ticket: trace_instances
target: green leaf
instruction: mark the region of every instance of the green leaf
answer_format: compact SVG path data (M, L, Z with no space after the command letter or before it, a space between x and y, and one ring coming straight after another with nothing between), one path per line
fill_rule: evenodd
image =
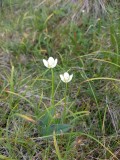
M55 110L53 107L49 107L51 108L47 108L44 115L40 118L39 123L40 124L42 124L42 126L48 126L52 121L53 123Z
M67 124L53 124L47 127L42 127L41 130L41 134L45 136L46 135L52 135L55 130L56 135L57 134L64 133L71 129L73 127L71 125Z

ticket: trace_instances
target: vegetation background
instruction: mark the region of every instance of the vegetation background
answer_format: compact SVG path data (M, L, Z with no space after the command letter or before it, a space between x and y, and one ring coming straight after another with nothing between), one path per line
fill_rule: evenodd
M33 0L5 0L0 2L0 159L11 160L101 160L120 160L120 9L120 0ZM42 60L47 59L51 56L58 59L58 65L54 70L54 75L55 95L54 97L56 114L53 114L53 109L50 104L51 86L51 72L44 67ZM65 123L61 122L62 114L64 111L64 99L65 85L60 81L59 74L67 72L74 75L72 81L68 84L67 97L67 111Z

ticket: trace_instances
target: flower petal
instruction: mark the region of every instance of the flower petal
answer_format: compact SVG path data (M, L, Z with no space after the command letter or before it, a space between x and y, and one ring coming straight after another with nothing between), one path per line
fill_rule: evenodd
M57 64L58 60L56 58L54 61L54 65L51 67L54 68Z
M64 77L61 73L60 77L63 82L65 82L64 79Z
M48 68L48 60L47 62L44 58L43 61L44 65Z
M68 82L70 82L72 80L73 76L73 75L74 74L70 75Z
M64 74L64 80L67 82L68 81L70 77L68 73L66 71Z
M52 68L54 64L55 59L54 61L53 57L49 57L48 62L49 67Z

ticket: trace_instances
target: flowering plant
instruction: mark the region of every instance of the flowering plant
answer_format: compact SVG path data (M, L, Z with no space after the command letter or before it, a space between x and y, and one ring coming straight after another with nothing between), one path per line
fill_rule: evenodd
M65 72L62 76L62 73L60 76L61 80L65 83L67 83L71 81L73 77L73 74L71 75L70 76L68 72Z
M52 58L54 57L49 57L49 59L47 60L43 59L43 61L44 65L48 68L52 68L56 67L57 63L57 59Z

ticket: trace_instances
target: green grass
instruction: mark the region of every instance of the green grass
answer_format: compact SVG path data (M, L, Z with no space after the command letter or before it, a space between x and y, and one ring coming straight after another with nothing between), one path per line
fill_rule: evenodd
M105 4L105 15L103 10L100 12L96 12L95 8L88 13L79 12L82 5L79 0L74 3L70 1L51 3L51 0L47 1L29 0L28 1L18 0L11 1L5 0L0 11L0 101L0 159L17 160L32 160L39 159L46 160L50 159L57 160L72 160L76 159L81 160L85 159L88 160L97 159L101 160L110 159L120 159L120 80L120 29L119 6L119 1L116 0L117 6L110 1L111 5ZM51 56L58 59L58 64L52 71L46 68L43 64L42 60ZM60 75L67 71L74 76L72 80L67 86L60 80ZM92 4L89 4L92 8Z

